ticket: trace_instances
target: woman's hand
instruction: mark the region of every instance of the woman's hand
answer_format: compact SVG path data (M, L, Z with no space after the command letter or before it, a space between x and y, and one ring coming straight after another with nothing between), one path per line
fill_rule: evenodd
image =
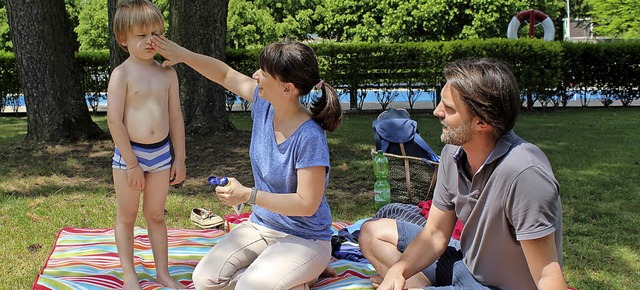
M161 35L155 35L151 37L151 42L153 49L166 59L162 64L163 67L171 66L175 64L183 62L183 58L186 53L188 53L188 50L180 46Z
M228 178L229 183L225 186L218 186L215 188L216 194L221 203L227 206L235 207L237 205L248 202L251 194L251 188L246 187L241 184L234 178Z

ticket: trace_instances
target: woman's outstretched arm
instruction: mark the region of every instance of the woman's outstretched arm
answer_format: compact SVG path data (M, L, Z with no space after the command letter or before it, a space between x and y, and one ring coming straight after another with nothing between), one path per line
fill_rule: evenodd
M154 49L166 59L163 63L163 66L171 66L178 63L184 63L209 79L221 85L230 91L248 101L253 101L253 96L254 90L257 84L256 80L237 71L218 59L193 52L185 48L180 46L161 35L154 35L151 40Z

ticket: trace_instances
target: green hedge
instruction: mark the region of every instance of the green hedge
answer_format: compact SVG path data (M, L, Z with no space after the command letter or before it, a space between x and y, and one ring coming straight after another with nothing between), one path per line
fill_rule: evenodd
M414 90L435 90L437 94L444 81L441 70L448 62L464 57L493 57L508 63L513 69L524 97L533 96L542 103L565 104L570 91L581 94L596 90L604 96L628 105L632 100L640 98L638 88L640 81L640 42L589 43L547 42L537 39L490 39L486 40L461 40L457 41L391 44L345 43L320 43L311 45L318 55L323 80L349 95L353 106L361 107L365 90L376 89L383 92L398 88L406 88ZM109 51L79 52L76 56L83 66L85 74L83 85L87 94L106 91L108 81L109 61ZM20 91L13 53L0 53L0 95L14 94ZM258 67L259 49L229 49L227 53L227 62L239 71L251 75Z
M0 52L0 111L1 113L6 106L11 106L14 101L17 101L17 96L21 91L21 87L19 79L16 65L15 61L15 57L13 53L5 52Z
M608 99L602 100L605 106L613 100L620 100L625 106L635 99L640 99L638 87L640 86L640 42L616 42L612 43L563 43L564 57L562 82L567 86L571 86L579 93L585 94L589 91L597 90Z

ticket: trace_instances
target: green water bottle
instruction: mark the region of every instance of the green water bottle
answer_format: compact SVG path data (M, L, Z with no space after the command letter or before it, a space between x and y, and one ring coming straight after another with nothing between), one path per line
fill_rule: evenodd
M390 184L387 179L389 172L389 167L388 158L384 156L382 150L379 150L373 161L373 169L376 180L374 186L374 206L375 210L379 210L381 208L385 205L390 203L390 195L391 191Z

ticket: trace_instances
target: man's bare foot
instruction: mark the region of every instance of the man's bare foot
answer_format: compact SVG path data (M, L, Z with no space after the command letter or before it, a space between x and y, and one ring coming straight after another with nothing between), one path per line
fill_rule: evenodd
M178 282L172 278L170 277L158 277L157 280L158 283L162 284L162 285L171 289L185 289L188 288L184 285Z
M405 283L404 289L410 289L408 290L419 289L424 289L424 287L431 286L431 284L426 277L422 276L423 277L415 277L418 275L415 275L409 279L406 280ZM372 286L373 287L377 289L380 285L382 283L383 279L380 275L376 274L376 275L370 277L370 279Z
M383 279L381 276L376 274L376 275L371 276L370 279L372 286L377 289L380 285L382 283Z

